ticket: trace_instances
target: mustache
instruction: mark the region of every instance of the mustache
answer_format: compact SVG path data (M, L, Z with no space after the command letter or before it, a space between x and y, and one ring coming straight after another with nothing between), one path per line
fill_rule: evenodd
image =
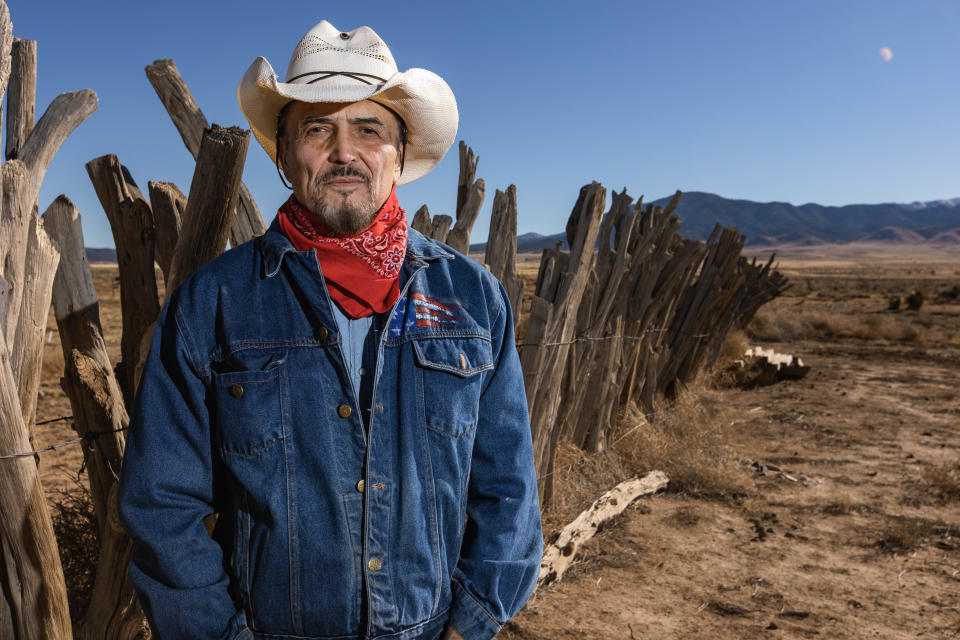
M336 178L349 177L356 177L361 179L369 186L372 178L354 167L345 166L341 167L335 168L319 177L318 182L324 184Z

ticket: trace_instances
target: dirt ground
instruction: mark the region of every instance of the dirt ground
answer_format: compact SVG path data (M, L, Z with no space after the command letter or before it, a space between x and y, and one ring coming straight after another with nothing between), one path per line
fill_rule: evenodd
M929 296L960 284L960 259L949 262L888 261L875 254L870 263L850 262L838 256L804 256L781 263L795 283L794 289L762 310L756 322L765 346L800 355L813 369L806 379L750 390L725 389L700 391L701 400L739 458L745 486L744 494L704 499L670 492L640 500L601 532L563 581L540 591L502 635L507 639L599 638L960 638L960 312L960 300L930 304ZM920 287L929 300L919 311L888 312L889 297L907 295Z
M851 260L841 255L790 255L780 264L795 285L789 293L762 309L752 328L750 342L800 355L813 369L806 379L749 390L701 387L697 401L734 456L737 491L669 492L641 499L601 530L560 583L541 589L501 636L509 640L580 638L960 638L960 454L960 299L934 297L960 283L960 257L888 255L879 252ZM53 505L62 498L60 491L76 491L82 452L73 445L40 456L43 480ZM70 415L70 406L57 385L63 362L52 319L38 417L39 422ZM120 334L119 297L115 266L94 268L109 347L116 358ZM36 444L45 445L74 437L68 420L39 425ZM888 311L891 296L905 297L917 288L927 296L919 311ZM546 518L553 531L591 501L583 498L583 504Z

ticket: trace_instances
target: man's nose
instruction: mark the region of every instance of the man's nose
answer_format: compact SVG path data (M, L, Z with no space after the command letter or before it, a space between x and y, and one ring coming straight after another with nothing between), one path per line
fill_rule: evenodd
M353 141L348 131L341 128L336 132L331 141L331 146L329 154L329 161L336 164L348 164L356 158L356 152Z

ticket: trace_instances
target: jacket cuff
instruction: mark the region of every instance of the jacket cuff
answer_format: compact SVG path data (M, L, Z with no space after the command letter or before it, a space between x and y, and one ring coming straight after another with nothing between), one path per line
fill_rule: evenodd
M503 627L458 581L452 580L453 602L450 611L449 626L453 627L465 640L489 640L495 637Z

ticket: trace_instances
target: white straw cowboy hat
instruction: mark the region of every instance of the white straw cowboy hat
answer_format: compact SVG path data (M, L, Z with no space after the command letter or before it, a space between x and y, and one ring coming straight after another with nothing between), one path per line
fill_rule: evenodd
M325 19L310 29L297 45L290 60L285 82L279 82L276 73L264 57L257 58L242 77L237 92L238 102L257 139L272 159L276 162L276 143L277 117L282 108L291 101L334 103L349 103L369 99L390 109L402 118L407 128L407 145L403 171L397 183L405 184L424 176L438 164L454 141L458 122L458 112L455 97L446 82L437 75L424 69L412 68L400 73L386 43L369 27L363 26L348 32L340 32Z

